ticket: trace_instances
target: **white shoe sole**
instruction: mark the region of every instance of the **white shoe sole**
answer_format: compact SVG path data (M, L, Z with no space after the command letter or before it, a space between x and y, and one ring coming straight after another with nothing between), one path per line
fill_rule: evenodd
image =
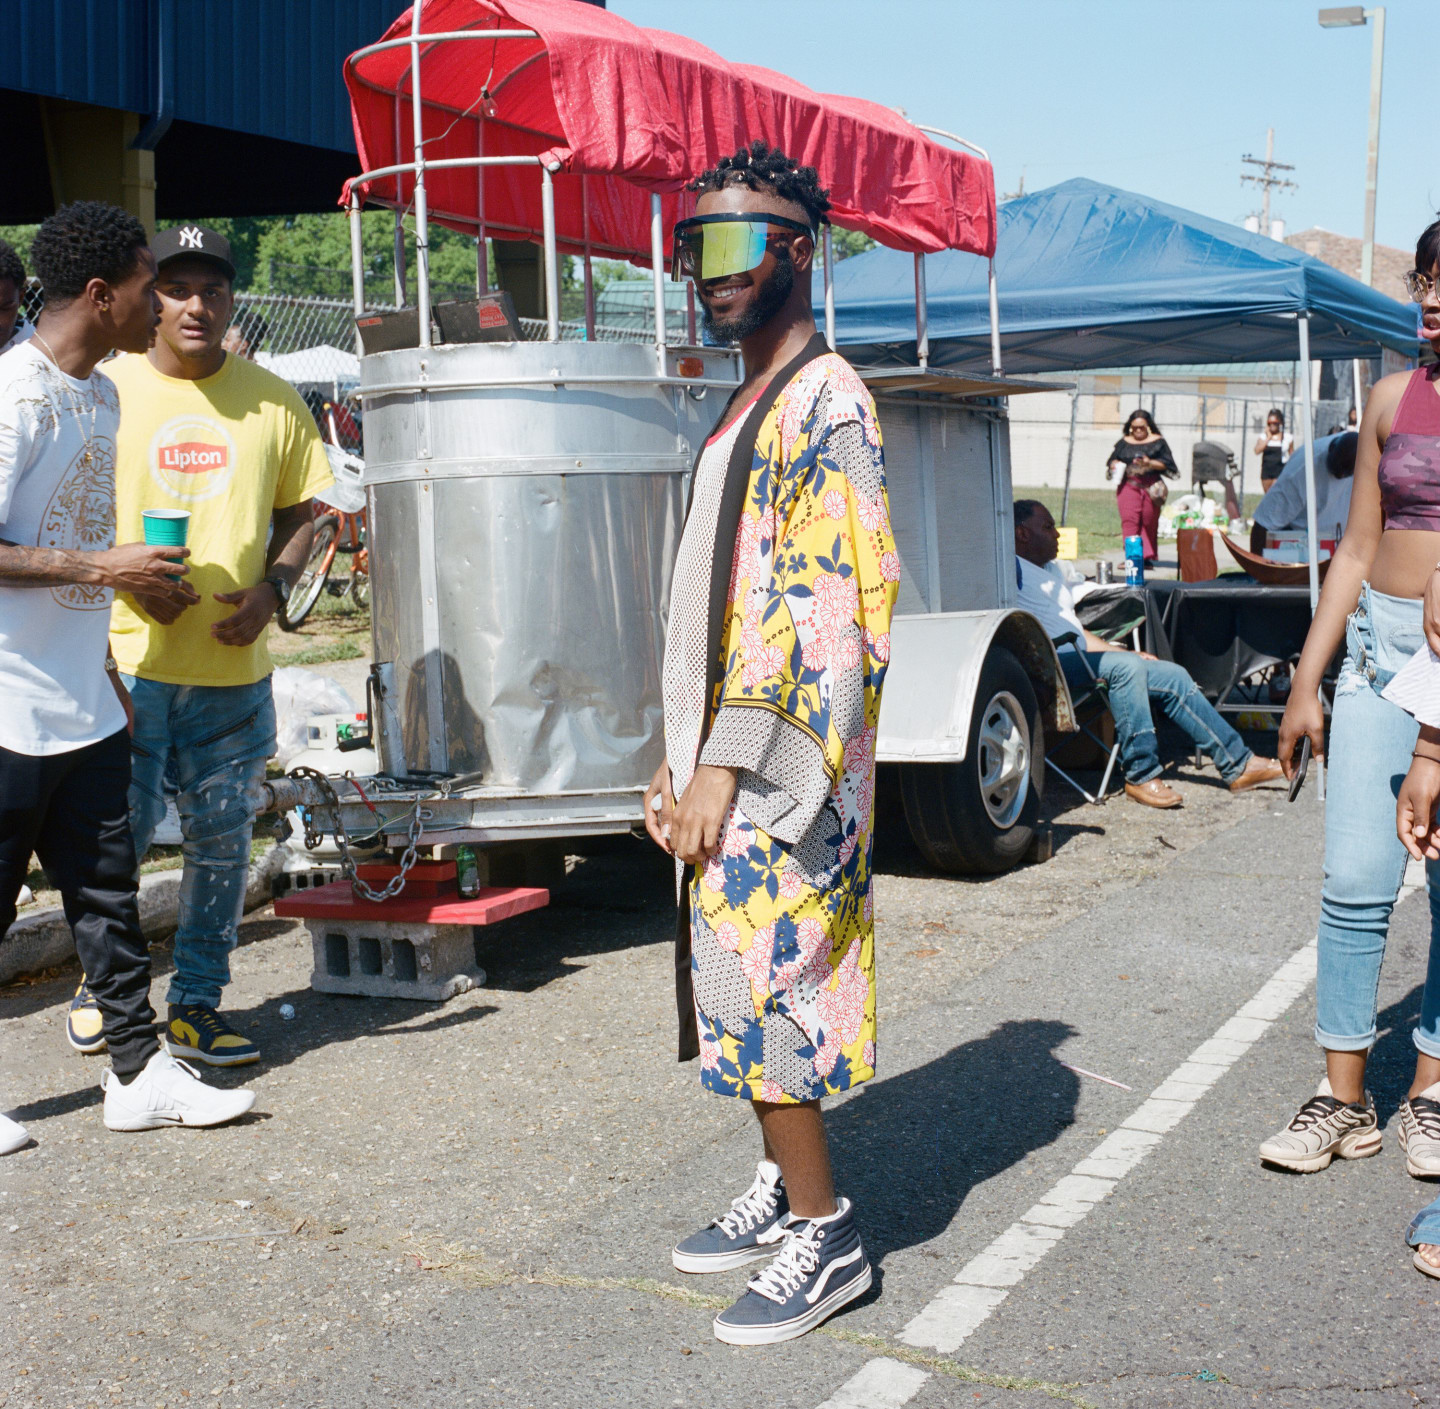
M258 1062L260 1055L259 1051L234 1057L224 1057L206 1053L196 1048L177 1043L167 1036L162 1039L166 1049L171 1055L183 1060L200 1062L213 1067L230 1067Z
M1384 1139L1378 1129L1346 1135L1331 1149L1311 1157L1293 1158L1265 1154L1262 1146L1261 1159L1263 1163L1300 1173L1318 1172L1327 1168L1334 1158L1353 1160L1367 1158L1380 1153Z
M868 1263L862 1273L851 1282L838 1289L801 1315L785 1322L764 1326L730 1326L717 1317L713 1324L714 1335L722 1342L739 1346L758 1346L782 1343L800 1337L812 1330L846 1304L864 1294L872 1284L872 1270Z
M232 1093L235 1099L219 1110L203 1114L178 1109L134 1111L118 1107L112 1113L108 1101L103 1117L104 1123L109 1130L119 1133L132 1133L173 1126L185 1126L195 1128L207 1128L226 1124L239 1118L253 1108L255 1101L254 1092Z
M760 1245L749 1249L707 1255L682 1253L678 1248L672 1249L672 1263L677 1270L687 1274L698 1275L732 1270L755 1261L773 1257L781 1245L778 1241L772 1244Z
M105 1052L107 1048L107 1042L103 1035L86 1042L77 1041L67 1028L67 1041L72 1049L83 1055L93 1055Z

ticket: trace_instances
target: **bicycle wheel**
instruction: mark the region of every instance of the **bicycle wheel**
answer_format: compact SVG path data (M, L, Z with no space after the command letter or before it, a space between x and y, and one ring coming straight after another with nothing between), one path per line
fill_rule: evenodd
M292 590L288 603L282 606L277 615L278 624L286 631L294 631L303 623L324 590L330 569L334 559L339 520L337 516L326 515L315 521L312 546L303 571Z

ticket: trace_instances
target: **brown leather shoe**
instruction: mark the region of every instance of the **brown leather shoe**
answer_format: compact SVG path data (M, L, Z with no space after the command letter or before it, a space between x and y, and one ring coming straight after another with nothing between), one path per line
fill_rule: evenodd
M1283 769L1278 759L1253 755L1243 773L1228 785L1231 793L1240 793L1263 783L1283 779Z
M1182 796L1157 777L1140 784L1125 783L1124 788L1125 794L1132 800L1143 805L1159 809L1170 809L1180 806L1183 801Z

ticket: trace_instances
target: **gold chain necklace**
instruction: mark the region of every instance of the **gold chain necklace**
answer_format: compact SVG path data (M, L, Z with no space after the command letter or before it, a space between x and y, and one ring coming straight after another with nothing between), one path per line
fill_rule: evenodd
M72 380L61 371L56 355L46 340L37 331L32 334L33 340L41 345L53 370L63 389L70 394L69 408L74 411L77 424L83 425L83 406L71 384ZM99 399L93 383L90 388L90 419L88 429L83 431L84 445L79 463L88 469L94 462L93 446Z

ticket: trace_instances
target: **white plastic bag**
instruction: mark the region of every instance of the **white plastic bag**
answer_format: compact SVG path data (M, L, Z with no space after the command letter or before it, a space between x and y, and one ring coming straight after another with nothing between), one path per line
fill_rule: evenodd
M324 447L334 481L333 485L314 496L320 501L346 514L359 514L365 507L363 484L364 460L333 444L325 443Z
M354 712L356 707L347 692L337 681L301 667L286 667L275 670L272 680L277 726L277 756L283 760L288 759L306 747L308 741L307 726L310 718L319 715Z

